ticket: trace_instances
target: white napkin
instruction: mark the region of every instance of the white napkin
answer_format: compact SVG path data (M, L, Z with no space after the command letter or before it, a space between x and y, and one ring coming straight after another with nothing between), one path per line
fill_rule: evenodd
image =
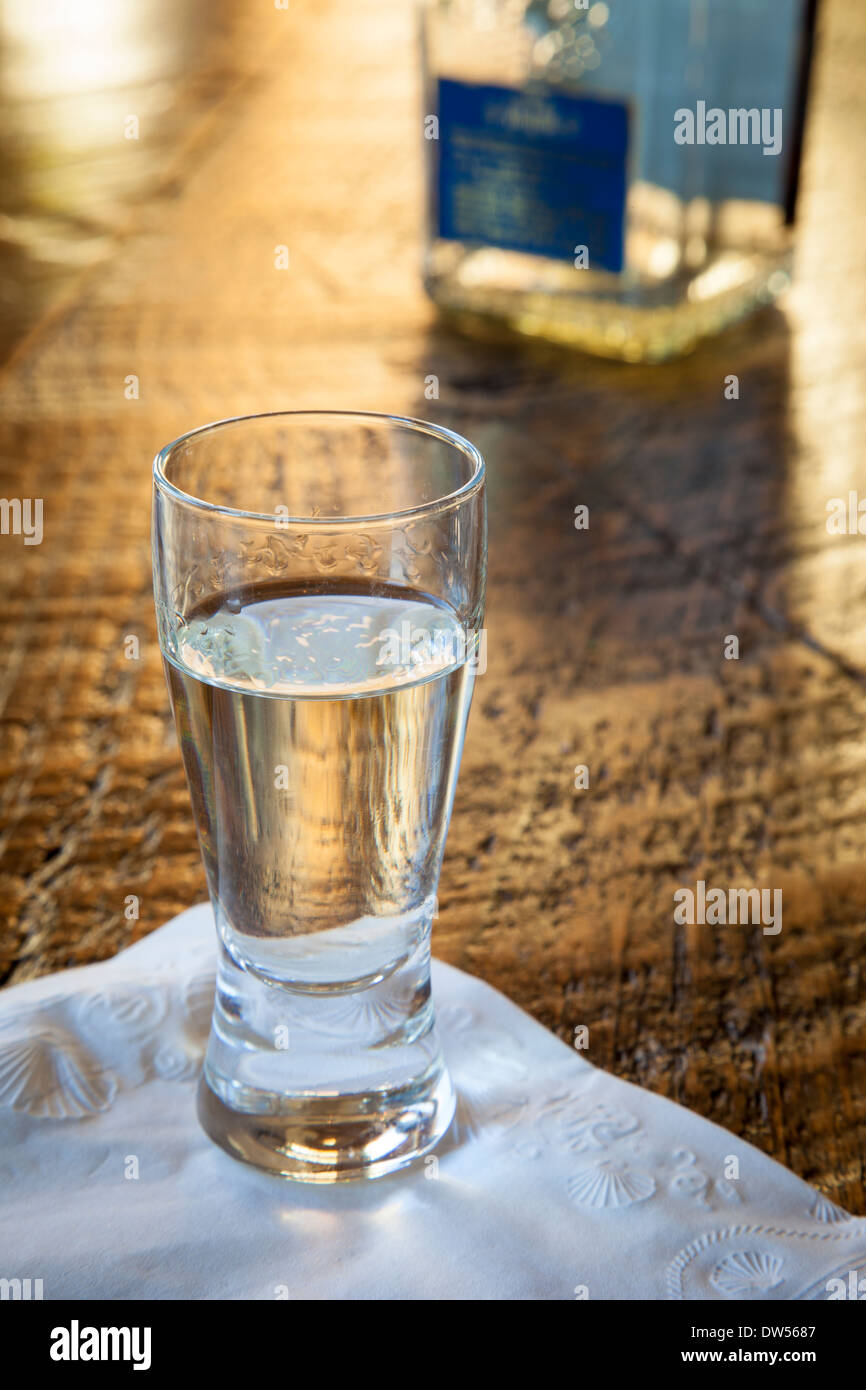
M42 1281L43 1298L276 1299L633 1299L783 1300L845 1298L866 1273L866 1219L854 1219L762 1153L685 1109L598 1070L490 987L438 961L433 964L433 986L446 1054L459 1094L458 1117L434 1158L375 1182L310 1187L259 1173L229 1158L200 1132L194 1110L194 1082L207 1035L214 977L215 934L209 905L189 910L113 960L20 985L0 995L0 1276Z

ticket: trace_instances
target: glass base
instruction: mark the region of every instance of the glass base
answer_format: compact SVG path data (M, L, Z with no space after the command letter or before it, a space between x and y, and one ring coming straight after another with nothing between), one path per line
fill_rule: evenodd
M381 966L380 975L365 986L324 984L330 958L318 946L318 980L312 992L308 975L315 974L312 938L305 980L279 983L254 973L230 954L222 938L210 1039L198 1096L198 1116L207 1135L234 1157L267 1171L303 1181L326 1183L385 1175L427 1153L447 1131L455 1110L455 1094L441 1054L430 992L429 929L409 953Z
M455 1097L448 1072L442 1066L435 1075L400 1092L286 1101L277 1114L245 1113L231 1109L213 1091L203 1075L199 1084L197 1105L199 1121L209 1137L230 1155L256 1167L287 1178L310 1183L328 1183L381 1177L409 1164L431 1150L446 1133L455 1111Z

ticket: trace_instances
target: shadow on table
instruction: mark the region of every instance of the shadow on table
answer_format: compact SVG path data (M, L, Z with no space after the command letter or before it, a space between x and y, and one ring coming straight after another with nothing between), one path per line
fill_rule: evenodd
M433 330L418 361L419 393L414 412L455 428L480 446L487 460L490 515L489 659L495 673L497 645L508 646L520 674L583 686L704 667L711 649L721 661L724 635L751 636L765 580L787 555L788 542L782 526L790 446L788 410L790 337L784 312L770 308L679 361L646 367L607 362L522 340L474 342L440 325ZM587 529L576 530L576 507L588 507ZM431 377L439 389L438 399L429 399Z

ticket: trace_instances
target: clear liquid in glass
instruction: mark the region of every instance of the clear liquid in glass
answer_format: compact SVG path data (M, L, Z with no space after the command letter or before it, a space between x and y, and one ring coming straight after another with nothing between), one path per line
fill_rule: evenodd
M334 1180L315 1139L316 1116L331 1135L343 1109L350 1117L341 1150L357 1150L359 1168L378 1156L396 1166L431 1144L414 1147L411 1118L415 1105L419 1143L435 1109L439 1136L455 1104L439 1049L429 991L429 954L436 890L473 685L472 651L452 610L423 594L390 586L318 585L314 590L269 584L217 597L185 620L165 665L221 946L215 1015L199 1104L205 1126L225 1147L232 1112L262 1113L262 1124L282 1126L293 1169L308 1155L310 1180ZM392 1133L390 1115L400 1114L401 1133Z

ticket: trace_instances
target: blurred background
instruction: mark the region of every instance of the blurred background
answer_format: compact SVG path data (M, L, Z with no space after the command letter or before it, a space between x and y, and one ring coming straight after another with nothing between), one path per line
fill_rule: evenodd
M179 0L4 1L0 8L0 420L2 497L44 501L42 543L2 534L0 977L7 984L115 953L206 893L156 645L149 559L150 462L157 449L187 428L232 414L286 408L370 409L428 417L468 435L488 457L491 511L488 669L477 688L440 890L435 952L495 985L566 1041L588 1024L590 1061L688 1105L758 1144L853 1212L866 1214L866 744L866 574L861 537L827 532L827 501L865 487L866 273L863 267L866 9L858 0L822 4L803 170L794 285L776 305L668 365L630 367L495 333L469 338L448 327L422 292L422 102L414 7L405 0L286 0L285 5ZM697 880L783 888L781 936L673 924L673 891ZM725 635L739 636L740 661L723 660ZM590 529L574 531L575 505L590 507ZM590 789L575 788L575 765L590 768ZM737 401L723 394L730 373L741 383Z
M55 0L35 8L24 0L3 0L0 58L0 127L3 197L0 243L3 255L2 304L4 354L69 280L105 255L128 223L132 207L168 178L180 145L198 115L221 98L234 77L230 60L231 17L228 5L182 0L170 6L158 0L85 0L74 6Z

